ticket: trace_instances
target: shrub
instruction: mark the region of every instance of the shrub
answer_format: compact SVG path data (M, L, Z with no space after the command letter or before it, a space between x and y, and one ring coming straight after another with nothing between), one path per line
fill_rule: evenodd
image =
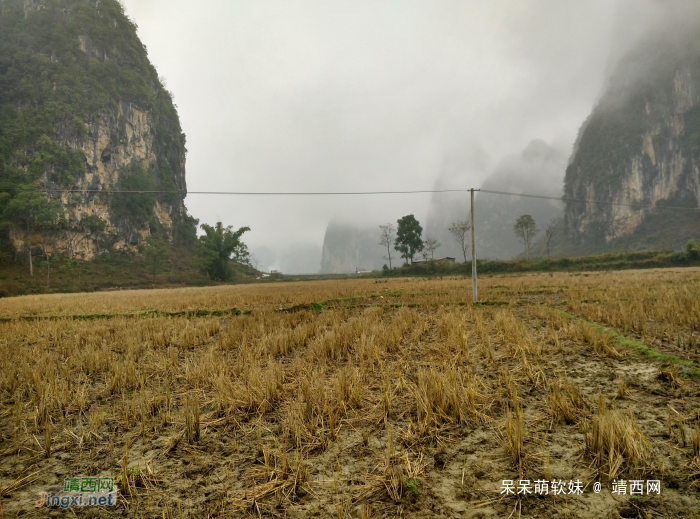
M103 219L96 215L91 215L83 217L80 221L80 226L87 230L93 233L96 233L104 231L106 226L106 222Z

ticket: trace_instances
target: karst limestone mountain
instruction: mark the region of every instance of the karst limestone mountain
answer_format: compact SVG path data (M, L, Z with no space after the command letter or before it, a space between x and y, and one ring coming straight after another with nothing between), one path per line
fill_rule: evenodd
M603 248L607 244L623 241L632 247L680 247L690 238L697 237L699 221L697 211L665 208L676 207L697 208L700 201L700 19L700 8L691 6L679 11L680 3L667 3L668 17L683 17L675 23L671 20L645 36L615 67L602 97L581 128L565 178L565 196L570 199L595 201L600 203L568 201L566 208L566 230L574 245L586 249Z
M0 0L0 156L0 178L6 197L17 197L24 190L33 188L48 192L48 198L60 201L65 219L53 232L37 232L31 244L40 247L50 246L54 252L87 260L102 252L133 247L156 230L172 241L184 232L192 232L192 222L184 207L185 177L185 139L172 98L152 65L132 23L117 0ZM27 231L19 225L10 226L10 238L19 254L26 250ZM114 194L118 190L169 191L165 194L146 193L131 196Z

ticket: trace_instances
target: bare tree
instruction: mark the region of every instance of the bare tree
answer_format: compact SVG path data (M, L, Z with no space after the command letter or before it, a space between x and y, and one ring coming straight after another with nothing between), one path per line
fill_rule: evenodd
M461 249L463 253L465 268L467 263L467 253L470 247L468 234L471 229L471 225L466 221L458 221L452 223L448 229L450 233Z
M389 262L389 269L392 269L391 264L392 256L391 249L393 244L394 244L396 228L391 222L384 224L379 226L381 232L379 245L381 245L387 248L387 256L383 256L383 259L387 259Z
M544 232L545 230L545 242L547 251L548 259L550 259L550 245L553 238L556 233L557 229L561 222L561 218L555 218L550 221L545 227Z
M536 227L536 223L532 216L526 214L519 217L514 226L514 231L516 235L522 239L524 246L526 259L529 259L530 247L533 237L541 231Z
M260 263L258 259L253 253L249 254L248 259L250 266L259 271L260 269L259 270Z
M425 260L429 254L431 260L434 260L434 254L437 249L443 245L436 238L432 237L427 237L424 241Z
M425 246L419 251L423 259L423 260L427 262L430 257L430 252Z

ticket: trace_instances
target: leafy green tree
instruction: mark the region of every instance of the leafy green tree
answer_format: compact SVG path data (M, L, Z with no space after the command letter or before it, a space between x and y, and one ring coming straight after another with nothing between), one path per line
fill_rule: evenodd
M397 221L398 224L395 242L395 248L407 262L413 262L414 255L423 248L423 241L421 237L423 228L412 214L403 217Z
M540 232L536 225L536 223L532 216L527 214L519 217L514 226L514 231L517 236L520 237L524 245L526 259L529 259L529 253L532 240L536 234Z
M182 214L176 213L173 219L172 234L173 243L189 247L193 247L197 242L197 229L199 222L199 220L187 214Z
M49 229L58 225L64 218L64 212L60 201L48 199L45 194L27 189L18 192L16 196L7 203L3 212L3 216L27 231L27 247L29 263L30 276L33 276L32 241L32 234L41 229Z
M146 244L139 247L141 252L147 259L152 269L152 274L155 279L158 268L166 261L169 256L169 250L167 242L163 239L162 234L157 233L149 235L146 239Z
M250 231L250 227L242 227L234 232L232 226L224 228L221 222L217 222L215 227L205 224L200 225L205 233L199 239L202 262L202 271L208 275L211 279L224 281L231 278L231 268L229 262L232 259L240 263L248 264L249 253L246 245L240 239L245 232Z

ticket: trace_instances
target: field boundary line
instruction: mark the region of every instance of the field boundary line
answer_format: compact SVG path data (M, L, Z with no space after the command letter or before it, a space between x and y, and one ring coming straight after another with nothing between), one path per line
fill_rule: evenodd
M210 310L204 309L188 310L176 312L170 312L154 309L136 313L112 313L90 314L51 315L47 316L32 316L0 317L0 322L24 321L65 320L92 320L121 318L142 318L165 317L200 317L213 316L236 315L246 315L251 313L251 310L241 310L235 307L230 309L224 309Z
M683 365L690 371L690 375L700 378L700 370L694 361L688 359L684 359L675 355L661 352L643 343L625 336L615 329L607 327L597 323L589 321L568 312L549 307L546 307L551 311L557 312L561 315L571 320L584 322L589 326L595 328L598 332L611 336L619 345L628 347L652 359L663 362Z

